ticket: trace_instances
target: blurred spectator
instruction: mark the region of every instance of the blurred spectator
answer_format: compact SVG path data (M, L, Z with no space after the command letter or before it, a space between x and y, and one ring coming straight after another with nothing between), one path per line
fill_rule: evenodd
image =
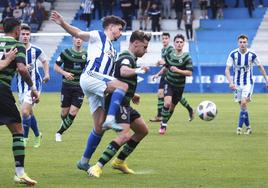
M104 16L111 15L113 14L113 10L114 0L103 0L103 8L104 12L103 10Z
M150 0L139 0L138 16L139 21L140 25L140 30L147 30L147 23L148 17L147 12L148 14L148 10L150 7ZM144 23L144 28L143 25L143 21Z
M173 0L173 6L176 13L177 24L177 28L180 30L182 30L181 27L181 22L183 15L183 0Z
M36 23L38 26L37 25L37 30L40 30L42 23L45 17L45 8L43 6L41 2L37 2L35 7L34 8L31 21L32 23Z
M186 4L187 6L187 3L192 10L192 0L183 0L184 9L185 7L186 9Z
M218 6L218 0L210 0L210 5L212 13L212 19L216 19L217 18Z
M98 19L101 19L102 17L102 0L93 0L94 2L93 17L93 19L97 19L96 14L96 10L98 13Z
M201 11L201 15L200 19L208 19L208 0L199 0L199 3Z
M219 19L223 19L224 15L223 14L223 10L225 5L225 1L223 0L217 0L217 18Z
M29 24L31 20L31 16L33 13L33 9L30 3L26 3L25 7L23 9L23 18L22 18L24 23L25 23Z
M5 7L2 13L2 18L1 22L3 22L4 18L8 17L12 17L13 15L13 8L10 2L7 7Z
M23 15L23 13L19 3L17 3L15 9L13 11L13 17L15 17L17 19L21 20Z
M184 12L184 19L185 27L186 35L188 40L191 41L193 40L193 25L194 15L192 10L189 4L186 4Z
M159 8L157 3L153 3L151 7L148 11L148 15L151 20L151 28L153 32L160 32L160 26L161 16L161 12ZM156 35L154 35L154 40L156 40ZM158 39L160 40L160 35L158 35Z
M91 21L91 15L94 8L94 5L92 0L85 0L84 7L84 12L83 10L84 17L87 23L86 28L86 30L89 30L90 25Z
M263 1L264 0L259 0L259 7L263 7L264 6Z
M120 5L123 16L122 18L126 21L126 30L131 30L132 28L132 11L133 5L131 0L120 0Z
M163 13L162 11L163 15L162 14L163 18L170 19L171 19L171 9L172 1L170 0L162 0L162 4L161 2L162 6Z

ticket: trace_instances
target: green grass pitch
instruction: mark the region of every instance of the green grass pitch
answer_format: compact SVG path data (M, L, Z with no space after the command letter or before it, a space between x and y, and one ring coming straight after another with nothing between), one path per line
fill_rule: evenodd
M60 93L43 93L40 104L34 109L43 138L41 147L37 149L33 148L33 135L30 131L30 141L26 150L26 172L34 179L38 181L37 187L52 188L56 187L69 188L77 187L122 188L146 188L150 187L155 188L201 188L263 188L268 187L268 121L267 108L268 104L267 95L263 94L253 94L253 102L249 104L249 112L251 124L253 131L253 135L236 135L236 127L239 110L238 105L233 102L233 96L229 94L185 94L186 98L194 108L203 100L210 100L216 103L218 110L218 116L211 122L205 122L196 117L192 122L188 122L187 110L178 105L169 124L167 133L163 136L158 134L159 123L149 123L148 119L156 115L156 94L142 94L141 104L135 107L142 115L148 124L150 133L127 160L129 166L136 171L137 175L124 175L112 169L109 162L105 167L103 175L99 179L88 177L86 173L76 169L76 162L82 155L88 134L93 126L86 99L81 110L70 129L63 136L63 142L57 144L54 139L54 135L60 124ZM1 126L0 131L0 187L6 188L15 186L13 182L14 168L13 158L11 150L11 136L6 127ZM106 146L116 134L110 131L105 134L91 161L91 165L95 163Z

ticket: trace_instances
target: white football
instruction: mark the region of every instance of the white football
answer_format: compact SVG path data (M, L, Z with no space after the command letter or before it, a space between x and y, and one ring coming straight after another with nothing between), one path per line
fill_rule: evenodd
M203 101L198 105L197 110L198 115L202 120L206 121L210 121L214 119L216 117L217 113L217 109L216 104L211 101L205 100L207 101Z

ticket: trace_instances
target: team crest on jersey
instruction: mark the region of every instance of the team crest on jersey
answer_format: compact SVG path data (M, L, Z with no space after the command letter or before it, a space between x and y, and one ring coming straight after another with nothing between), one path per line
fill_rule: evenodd
M127 119L127 115L126 114L122 114L121 117L122 120L126 120Z
M111 50L109 50L105 52L110 58L114 58L115 56L115 52Z
M82 55L82 59L85 60L86 59L86 55Z

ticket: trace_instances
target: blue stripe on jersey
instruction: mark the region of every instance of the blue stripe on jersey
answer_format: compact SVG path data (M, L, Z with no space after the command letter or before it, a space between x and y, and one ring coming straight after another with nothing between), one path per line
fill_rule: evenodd
M97 72L99 72L99 69L101 65L104 55L104 51L106 39L106 36L103 32L99 31L98 31L102 44L102 52L100 57L94 59L96 60L94 61L93 65L90 70L92 71L93 70Z
M240 80L241 70L238 70L237 73L237 79L236 77L237 81L237 85L240 85ZM239 67L241 64L241 54L237 52L238 55L237 64Z
M234 62L235 60L234 54L236 53L236 52L236 51L232 53L231 56L233 60Z
M246 54L245 55L244 69L243 84L246 85L247 83L247 77L248 71L247 70L248 66L249 62L248 64L249 53L248 53Z
M257 57L255 53L250 52L252 55L252 61L254 61L256 57Z
M103 73L106 74L107 74L109 68L111 63L111 58L109 58L107 64L106 65ZM110 45L110 49L112 52L112 45Z

